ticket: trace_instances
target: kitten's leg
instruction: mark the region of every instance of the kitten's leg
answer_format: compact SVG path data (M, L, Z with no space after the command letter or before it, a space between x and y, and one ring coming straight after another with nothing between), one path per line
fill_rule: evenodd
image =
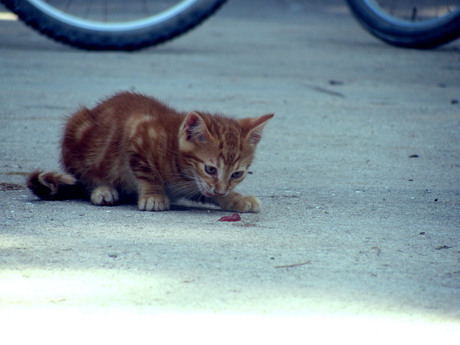
M170 202L169 198L165 194L163 188L160 184L153 181L147 181L143 179L139 179L139 191L138 208L143 211L162 211L169 210L170 206Z
M256 197L252 196L243 196L237 192L231 191L226 195L222 197L214 197L210 200L218 205L223 209L229 211L244 212L253 212L255 213L260 211L260 202Z
M152 168L143 155L133 151L130 153L129 160L131 169L137 181L139 198L138 199L138 208L142 211L162 211L170 209L170 203L169 199L166 195L164 190L162 181L160 177Z
M119 196L117 191L115 188L107 186L99 186L92 191L90 197L91 201L94 205L105 206L110 206L116 204L119 200Z

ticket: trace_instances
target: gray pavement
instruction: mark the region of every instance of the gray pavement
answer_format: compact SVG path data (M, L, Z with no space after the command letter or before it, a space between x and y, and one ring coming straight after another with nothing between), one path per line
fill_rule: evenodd
M0 20L0 318L16 341L36 335L21 331L25 325L36 332L79 329L108 330L115 341L124 329L130 338L165 333L173 340L197 331L203 336L219 329L221 340L238 340L239 330L252 331L256 340L301 339L321 336L323 340L353 333L355 339L391 340L397 330L409 339L453 341L460 331L460 101L460 40L433 51L398 50L374 39L355 22L341 1L257 1L231 0L219 13L197 29L171 43L134 53L80 51L49 41L16 21ZM225 212L202 205L182 203L165 213L140 213L135 206L97 207L81 201L45 202L35 199L24 187L24 174L35 169L58 170L59 142L64 118L82 104L93 105L99 99L125 89L151 94L182 110L201 109L243 117L275 112L275 117L266 128L252 173L238 190L259 196L263 205L260 214L244 214L240 223L216 222Z

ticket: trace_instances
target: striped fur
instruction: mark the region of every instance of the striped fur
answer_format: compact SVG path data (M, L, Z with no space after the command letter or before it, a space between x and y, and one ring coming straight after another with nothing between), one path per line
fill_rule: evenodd
M256 147L261 138L263 127L273 114L254 118L236 119L200 112L185 113L176 111L153 98L138 94L122 92L104 101L92 109L82 108L68 119L62 142L62 165L66 174L35 172L28 177L28 188L42 199L53 200L89 196L92 203L98 205L112 205L118 203L121 195L132 195L137 196L139 210L158 211L167 210L172 202L180 198L205 201L217 204L224 209L240 212L258 212L260 205L256 197L244 197L232 190L243 180L253 159Z

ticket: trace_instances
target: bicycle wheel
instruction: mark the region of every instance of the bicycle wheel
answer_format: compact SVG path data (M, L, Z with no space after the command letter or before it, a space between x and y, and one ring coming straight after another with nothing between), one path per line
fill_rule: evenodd
M346 0L352 12L357 19L371 34L388 43L393 45L402 47L426 49L433 48L451 41L460 36L460 0Z
M164 42L180 35L195 27L211 15L224 4L226 0L132 0L128 1L120 0L101 0L83 1L61 0L1 0L5 5L16 14L25 23L41 33L57 41L80 48L92 50L135 50Z

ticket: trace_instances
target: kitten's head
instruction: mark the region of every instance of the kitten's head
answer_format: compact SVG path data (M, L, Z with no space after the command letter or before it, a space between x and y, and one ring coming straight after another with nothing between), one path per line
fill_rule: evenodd
M260 142L264 126L274 115L270 114L258 117L241 119L237 120L215 115L191 112L186 117L182 123L179 134L179 149L182 155L184 163L187 167L187 172L195 181L201 193L207 197L222 196L232 189L244 179L254 157L256 146Z

